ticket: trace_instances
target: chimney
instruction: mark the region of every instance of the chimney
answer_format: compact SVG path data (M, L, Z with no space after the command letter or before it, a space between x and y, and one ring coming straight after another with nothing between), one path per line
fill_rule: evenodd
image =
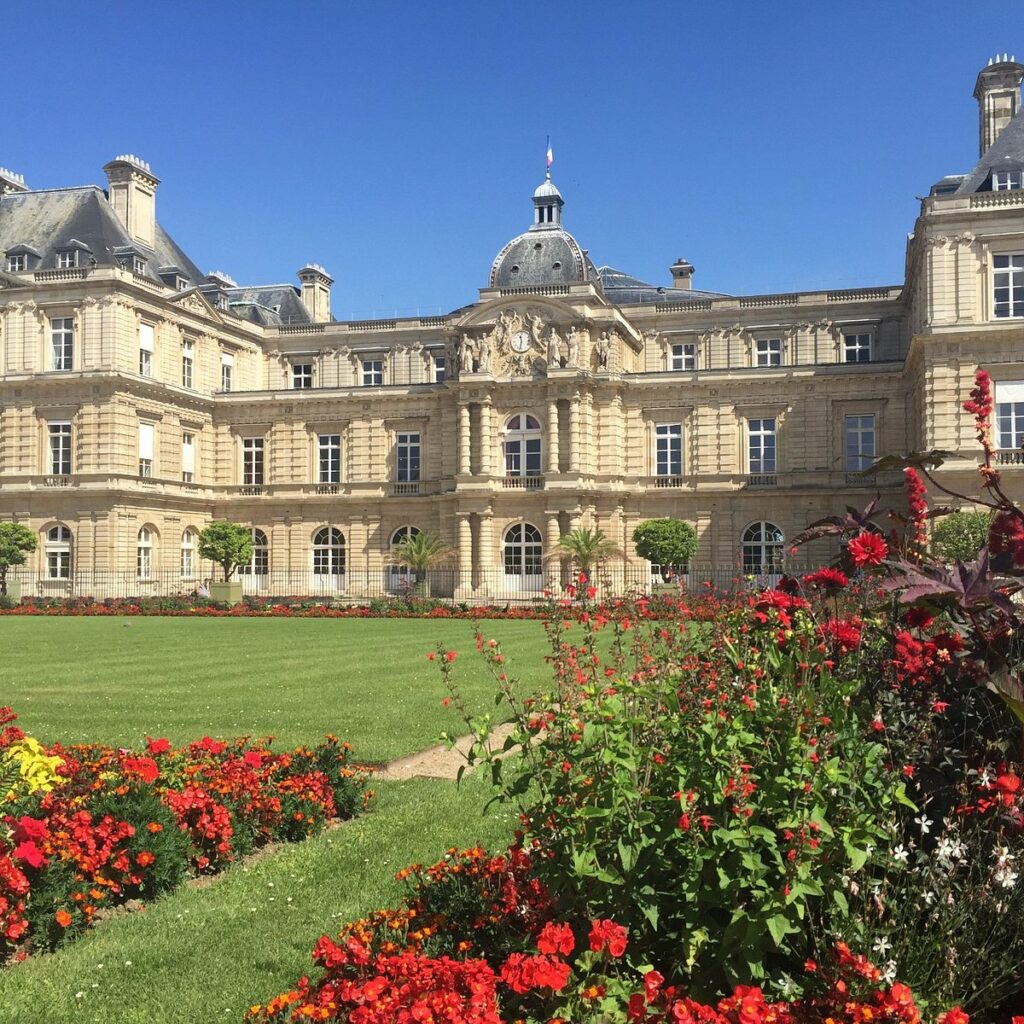
M673 288L677 289L688 290L692 288L692 279L694 272L694 266L683 258L679 258L669 269L673 280Z
M15 173L3 167L0 167L0 197L9 194L29 191L28 187L26 186L24 176Z
M155 246L155 193L159 180L151 171L149 164L131 154L118 156L103 167L108 179L108 199L115 213L132 238L150 248Z
M1024 65L1017 62L1013 56L1002 54L990 59L987 66L979 73L973 95L979 102L980 134L980 156L984 156L1002 130L1020 109L1021 84L1024 79Z
M332 279L323 266L315 264L307 264L297 272L301 285L301 300L314 323L323 323L331 320L330 301Z

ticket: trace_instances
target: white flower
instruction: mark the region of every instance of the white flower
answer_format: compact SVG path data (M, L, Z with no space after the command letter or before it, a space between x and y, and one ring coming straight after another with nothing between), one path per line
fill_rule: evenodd
M926 815L923 812L919 817L914 819L915 823L919 825L922 834L928 834L931 826L934 824L934 820L928 819Z
M893 859L899 863L907 863L909 856L909 852L904 848L902 844L898 844L892 852Z
M930 890L924 891L924 900L926 905L930 907L934 904L936 897L936 893Z
M881 975L881 980L887 985L892 983L896 978L898 970L898 966L895 960L890 959L884 966Z
M891 944L886 936L881 936L874 941L872 948L874 952L884 955L891 948Z
M993 873L993 881L998 885L1004 888L1013 888L1016 884L1020 874L1014 870L1015 861L1013 856L1005 846L997 846L994 851L996 863Z

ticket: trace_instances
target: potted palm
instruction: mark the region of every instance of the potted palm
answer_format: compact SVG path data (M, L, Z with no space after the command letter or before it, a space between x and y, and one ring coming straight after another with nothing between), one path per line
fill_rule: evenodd
M224 580L211 582L209 588L211 598L231 605L239 604L242 599L242 583L231 578L238 565L248 562L252 556L253 543L250 529L228 521L213 521L200 532L198 547L200 556L221 566Z
M655 590L675 589L685 576L690 561L696 551L698 542L696 532L690 523L672 518L663 518L641 522L633 532L633 540L638 555L658 566L662 583L655 585ZM670 583L670 579L675 579L677 583Z
M593 585L593 570L609 559L623 556L622 550L599 529L576 527L560 537L555 550L548 556L550 559L569 560L578 572L585 577L588 584ZM584 587L581 592L585 595L586 591Z
M435 534L419 532L406 535L392 547L387 557L388 564L407 568L413 575L413 594L418 597L430 597L430 583L427 572L451 560L455 550Z
M37 546L36 536L30 529L19 523L4 522L0 524L0 596L8 598L14 602L21 601L21 582L16 580L8 580L7 575L10 567L25 564L27 553L35 550Z

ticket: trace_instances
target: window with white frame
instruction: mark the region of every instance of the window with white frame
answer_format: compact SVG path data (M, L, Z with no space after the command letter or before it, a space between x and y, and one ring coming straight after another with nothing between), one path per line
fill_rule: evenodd
M446 356L440 353L433 356L433 377L434 383L443 383L446 379Z
M193 483L195 479L196 461L196 443L195 434L190 432L182 432L182 450L181 454L182 468L182 481L186 483Z
M145 276L146 262L140 256L134 256L132 263L132 268L134 273L141 276Z
M392 562L389 566L389 588L395 590L410 587L416 582L417 572L407 565ZM400 544L404 541L419 535L421 531L417 527L407 525L396 529L392 535L390 548L392 552Z
M269 546L268 539L264 531L258 528L252 528L251 533L253 545L250 561L244 565L238 567L239 575L256 576L266 576L269 572Z
M1024 253L993 255L993 315L997 318L1024 317Z
M1024 381L995 383L995 411L996 441L998 449L1003 452L1018 451L1024 459Z
M193 389L194 373L194 367L195 349L194 342L190 340L185 340L182 344L182 354L181 379L182 387L189 389Z
M519 414L512 417L507 421L504 434L505 475L509 477L524 476L539 476L541 472L541 444L542 438L540 424L535 417L525 414Z
M844 333L843 339L844 363L870 362L872 357L872 335L868 333Z
M776 427L775 418L752 418L747 420L747 432L748 474L775 474L777 464Z
M191 579L195 576L196 560L197 534L193 528L188 528L182 533L181 550L181 576L185 579Z
M311 389L313 386L313 363L293 363L291 367L292 372L291 385L293 389Z
M12 273L23 272L27 269L27 256L23 253L13 254L7 256L7 271Z
M46 574L48 579L69 579L71 575L72 535L69 528L63 525L56 525L47 530L44 548L46 563Z
M345 538L339 529L328 527L323 527L316 532L313 539L313 574L319 576L335 576L345 574L346 558Z
M154 530L148 526L144 526L138 531L137 544L137 578L141 580L148 580L152 578L153 572Z
M78 249L66 250L57 252L56 256L55 265L58 269L64 269L77 267L78 263Z
M51 355L50 366L51 370L70 371L73 367L74 331L74 321L72 317L50 318L51 348Z
M187 278L181 277L176 278L176 290L180 292L188 290L192 286L190 281Z
M745 574L776 573L782 569L784 548L784 536L780 528L771 522L761 521L752 524L745 529L741 538L742 567Z
M760 338L755 340L755 366L759 367L782 366L782 352L783 344L781 338Z
M1024 170L1020 169L997 171L992 171L992 182L992 191L1017 190L1024 188Z
M396 437L396 480L400 482L410 482L420 480L421 459L421 441L419 432L397 432Z
M659 477L678 477L682 475L682 423L660 423L655 426L655 475Z
M221 352L221 391L228 392L232 391L233 381L234 359L233 354L225 352Z
M669 369L673 371L687 371L696 369L696 343L678 343L670 345L669 356Z
M876 431L874 414L854 414L844 416L844 454L845 468L847 472L859 472L869 469L876 457Z
M257 486L264 484L264 437L249 437L242 439L242 485Z
M507 576L540 578L542 571L542 540L540 532L536 527L528 523L519 523L511 526L506 530L503 540L503 558L504 574Z
M378 359L376 360L363 360L362 365L362 382L363 386L379 386L383 385L383 361Z
M153 476L153 467L155 440L155 425L151 423L142 422L138 424L139 448L138 472L140 478L149 478Z
M56 475L70 475L72 471L72 429L70 421L50 421L48 425L49 453L49 473Z
M340 467L341 447L340 434L318 434L318 479L320 483L329 484L340 484Z
M155 330L152 324L140 322L138 330L139 358L139 374L151 378L153 370L153 359Z

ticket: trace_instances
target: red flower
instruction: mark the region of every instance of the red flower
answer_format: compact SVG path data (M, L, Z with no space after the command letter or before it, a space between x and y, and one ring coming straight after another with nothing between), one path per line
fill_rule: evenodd
M970 1017L959 1006L955 1006L938 1017L937 1024L969 1024ZM1014 1018L1015 1021L1020 1020L1024 1023L1024 1018Z
M989 546L992 554L997 556L1005 554L1010 556L1015 566L1024 566L1024 520L1019 515L1009 511L1002 511L996 515L991 525L989 535Z
M150 753L156 755L168 752L172 748L169 740L165 738L154 739L147 737L147 746Z
M66 910L60 909L55 914L55 920L62 928L66 928L72 923L72 917Z
M455 651L447 651L445 654L445 658L448 663L453 663L457 656Z
M645 994L649 1002L654 1000L664 983L665 979L658 971L652 969L643 976Z
M930 627L933 621L933 617L926 609L919 607L912 607L903 615L903 620L906 625L912 628L926 629Z
M155 861L155 857L151 852L143 850L136 857L137 864L142 867L147 867Z
M617 958L624 954L627 944L628 933L625 928L609 919L598 919L593 922L589 937L590 949L595 952L601 952L607 949L611 956Z
M826 593L835 593L847 586L849 581L846 575L840 570L827 567L803 576L802 581L805 586L820 589Z
M34 842L28 841L24 841L14 848L12 852L13 858L19 860L33 868L39 868L45 865L47 862L42 852Z
M860 568L866 565L880 565L888 553L888 547L884 539L876 533L868 531L863 531L848 542L848 551L855 565Z
M647 1016L646 999L644 994L640 993L636 993L630 996L626 1011L628 1021L641 1021L645 1020Z
M575 940L571 929L567 924L561 923L548 922L543 928L537 941L537 948L541 953L550 954L560 954L564 956L570 955L575 947Z

